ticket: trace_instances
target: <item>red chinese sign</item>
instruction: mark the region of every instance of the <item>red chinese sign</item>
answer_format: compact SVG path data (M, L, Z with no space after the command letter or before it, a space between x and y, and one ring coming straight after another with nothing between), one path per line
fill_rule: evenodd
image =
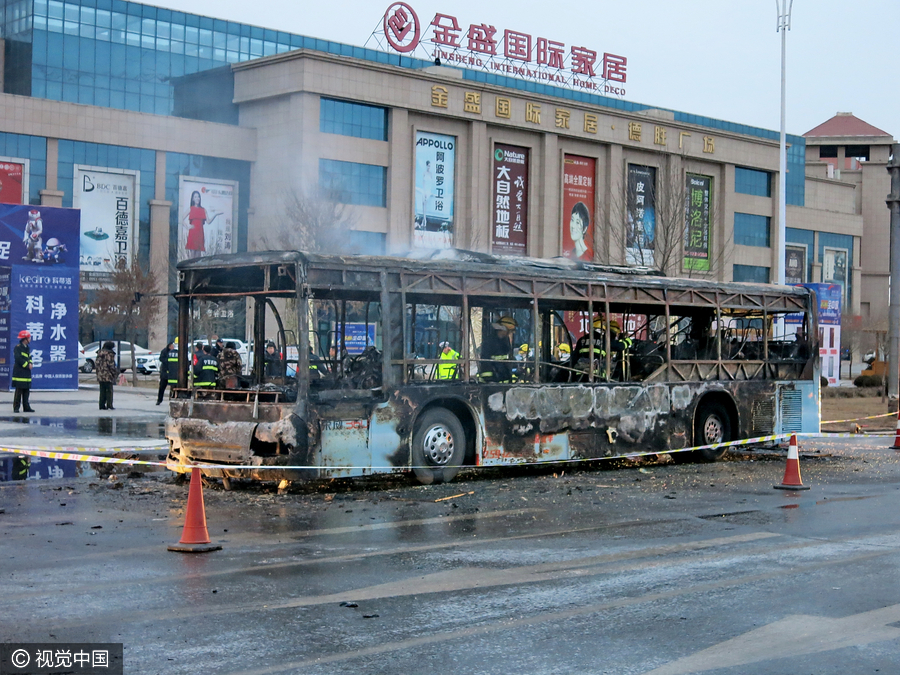
M396 2L387 9L384 16L384 34L391 47L398 52L406 53L415 49L419 42L420 36L419 20L414 10L404 2Z
M0 161L0 203L16 204L20 204L24 203L23 184L24 164L5 161Z
M603 52L578 45L570 45L567 50L565 43L509 29L500 30L495 26L483 23L470 23L467 28L453 15L437 12L430 23L421 30L418 18L411 6L403 2L395 2L385 11L383 23L384 36L390 48L405 55L413 52L421 43L429 58L469 67L478 67L484 70L605 94L624 96L627 77L627 57Z
M528 159L529 149L503 144L495 144L494 157L492 167L493 190L492 227L492 253L506 255L526 255L527 242Z

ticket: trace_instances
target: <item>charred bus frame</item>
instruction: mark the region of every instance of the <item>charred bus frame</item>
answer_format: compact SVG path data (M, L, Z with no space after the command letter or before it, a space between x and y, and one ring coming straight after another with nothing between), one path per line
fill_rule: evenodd
M253 468L205 469L208 475L276 480L360 475L412 469L423 483L451 480L462 466L614 457L640 451L664 451L775 433L819 430L818 352L814 294L809 289L661 277L650 272L555 259L504 258L453 250L404 258L323 255L297 252L262 252L200 258L179 263L179 342L189 344L191 308L197 302L245 298L251 302L255 345L264 344L267 315L274 315L282 358L293 352L293 376L265 377L263 349L255 348L251 376L213 390L190 387L186 352L179 352L179 384L173 390L166 430L174 471L200 462ZM500 315L518 316L532 351L524 360L502 359L513 375L505 381L482 381L485 361L477 345ZM553 358L559 341L575 342L563 319L566 312L602 318L605 344L579 365ZM627 323L635 342L619 368L609 336L613 316ZM440 380L437 343L455 341L454 376ZM288 303L296 317L296 340L290 345L277 305ZM364 337L348 335L348 311L365 324ZM772 334L789 315L798 329L791 338ZM346 349L351 337L361 338L366 347L353 355ZM701 459L717 459L725 450L700 452ZM327 323L327 339L319 330Z

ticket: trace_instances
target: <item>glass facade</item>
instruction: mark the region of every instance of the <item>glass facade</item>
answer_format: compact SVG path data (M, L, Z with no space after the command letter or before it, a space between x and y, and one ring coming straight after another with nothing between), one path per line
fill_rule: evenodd
M770 217L736 212L734 222L734 243L740 245L763 247L770 247Z
M769 172L739 167L735 167L735 192L745 194L767 197L772 197L771 186L771 175Z
M386 185L387 171L386 167L327 159L319 159L319 186L329 192L333 192L338 200L344 203L369 206L386 207Z
M770 283L770 267L734 264L733 267L733 281L738 282Z
M173 109L172 79L229 64L284 52L303 46L307 39L281 32L119 0L84 0L80 2L61 2L57 0L26 0L6 6L3 34L8 40L31 45L31 92L15 92L44 98L168 115Z
M325 98L320 99L320 132L329 133L381 141L387 141L387 110L381 107Z

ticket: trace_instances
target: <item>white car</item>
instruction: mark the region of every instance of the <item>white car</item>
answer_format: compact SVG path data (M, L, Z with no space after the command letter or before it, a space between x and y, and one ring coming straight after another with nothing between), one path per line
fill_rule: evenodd
M78 345L78 369L83 372L88 372L84 370L86 363L85 351L83 346L79 340Z
M97 354L105 340L90 343L89 345L85 346L83 351L84 365L80 367L80 371L87 373L92 373L95 369L95 363ZM124 341L113 341L116 346L116 350L119 360L120 370L124 371L131 368L131 343ZM139 357L154 354L146 348L134 345L135 359L139 361Z
M137 369L138 373L147 375L159 373L160 367L159 353L151 353L146 355L136 355Z

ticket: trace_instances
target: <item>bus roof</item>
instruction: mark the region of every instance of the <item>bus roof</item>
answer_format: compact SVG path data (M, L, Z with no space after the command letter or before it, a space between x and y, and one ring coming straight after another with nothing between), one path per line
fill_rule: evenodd
M739 282L723 282L713 279L674 277L666 277L662 272L648 267L607 265L578 261L560 257L547 259L518 256L501 256L459 249L421 249L394 256L376 256L357 254L334 255L296 251L258 251L208 256L179 262L177 268L182 271L193 271L277 264L300 264L318 267L351 266L382 268L389 266L420 272L424 269L444 269L456 272L496 273L500 268L506 268L516 276L538 275L548 277L634 284L639 277L641 285L656 287L708 289L712 288L739 293L780 294L807 296L810 290L801 287Z

